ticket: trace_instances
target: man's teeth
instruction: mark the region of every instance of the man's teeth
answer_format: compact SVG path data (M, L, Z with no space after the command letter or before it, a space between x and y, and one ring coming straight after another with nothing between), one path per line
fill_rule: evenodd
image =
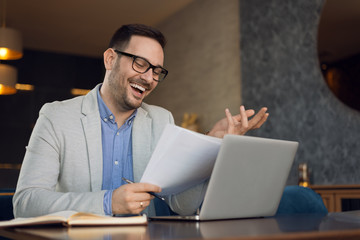
M130 86L139 90L143 92L145 91L145 88L139 85L134 83L130 83Z

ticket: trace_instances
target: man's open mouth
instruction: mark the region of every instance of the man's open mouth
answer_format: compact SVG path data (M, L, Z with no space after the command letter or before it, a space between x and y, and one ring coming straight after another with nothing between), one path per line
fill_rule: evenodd
M130 83L130 86L141 94L146 90L145 88L135 83Z

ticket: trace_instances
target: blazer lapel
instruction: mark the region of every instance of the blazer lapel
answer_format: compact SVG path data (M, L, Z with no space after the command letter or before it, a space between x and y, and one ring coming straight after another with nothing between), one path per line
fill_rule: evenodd
M89 94L84 97L82 108L82 112L84 115L81 120L87 145L89 165L90 170L91 186L91 191L97 191L101 190L102 182L103 161L102 146L101 126L100 117L98 109L97 96L97 92L99 88L99 84L97 87L92 90Z
M132 141L133 157L134 181L139 182L141 178L151 156L151 144L152 120L148 116L147 111L140 107L137 111L137 114L134 121L132 131Z

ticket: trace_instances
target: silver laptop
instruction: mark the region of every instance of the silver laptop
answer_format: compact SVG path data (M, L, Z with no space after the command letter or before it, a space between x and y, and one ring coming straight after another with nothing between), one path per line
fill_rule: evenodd
M151 219L186 220L212 220L241 218L264 217L275 215L298 147L298 142L271 139L246 136L230 135L226 135L223 140L210 178L208 186L201 209L198 215L188 216L161 216L151 217Z

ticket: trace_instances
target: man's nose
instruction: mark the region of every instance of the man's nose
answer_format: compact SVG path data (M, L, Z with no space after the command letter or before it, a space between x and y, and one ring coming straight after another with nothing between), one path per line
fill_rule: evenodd
M152 82L153 80L153 70L150 68L148 71L142 74L141 73L141 78L149 82Z

